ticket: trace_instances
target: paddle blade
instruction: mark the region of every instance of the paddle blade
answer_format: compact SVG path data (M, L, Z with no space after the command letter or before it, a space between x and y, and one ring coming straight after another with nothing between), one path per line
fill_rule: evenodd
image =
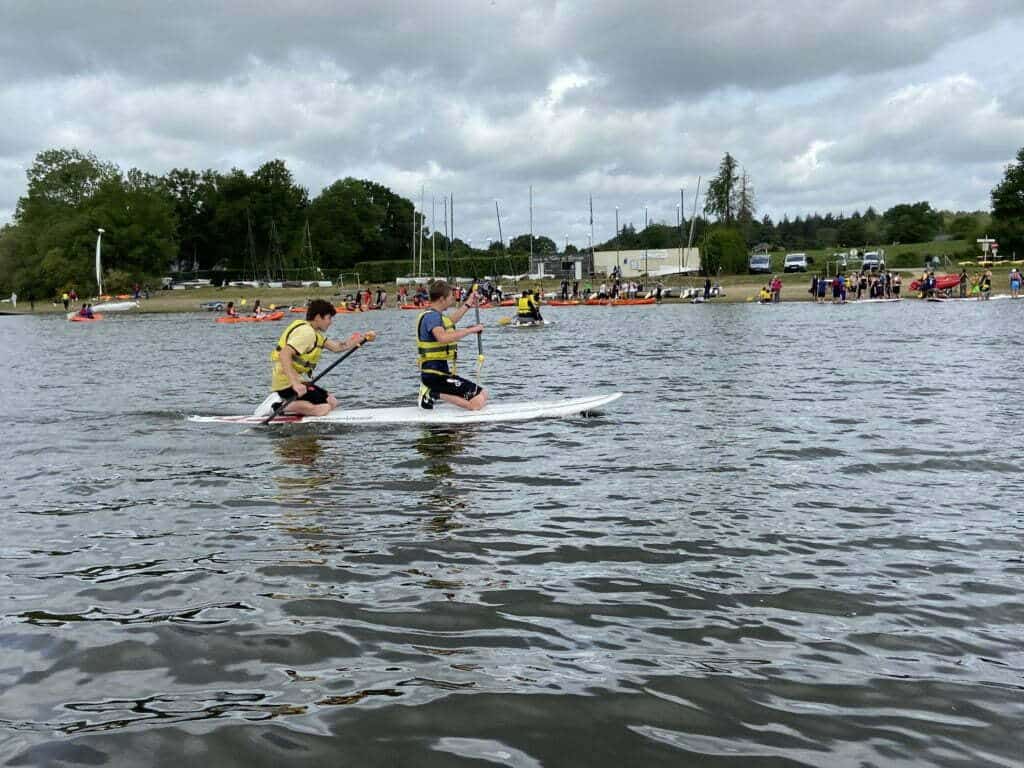
M511 323L511 319L507 317L503 317L499 319L498 324L499 325L503 326L508 325Z

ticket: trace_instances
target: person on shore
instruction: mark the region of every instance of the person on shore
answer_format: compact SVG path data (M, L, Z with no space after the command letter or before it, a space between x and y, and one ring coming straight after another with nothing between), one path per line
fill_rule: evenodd
M820 276L817 285L816 297L817 303L824 303L828 286L828 282L824 276Z
M417 316L417 357L421 381L417 403L421 409L432 409L438 399L461 408L476 410L483 408L487 400L487 391L475 383L457 375L457 343L469 335L482 333L483 325L473 325L463 329L457 329L456 324L478 301L476 294L471 294L465 303L449 315L445 314L455 302L451 287L444 281L437 281L431 285L429 296L430 302L429 308Z
M1015 266L1011 271L1009 279L1011 298L1019 298L1021 287L1021 275Z
M533 291L525 288L517 302L517 321L521 323L538 323L543 322L539 308L539 304Z
M810 287L808 291L810 295L812 301L816 301L818 282L818 277L817 273L812 274Z
M567 301L569 293L569 283L567 279L563 279L560 284L560 295L562 301Z
M66 311L69 309L70 295L67 291L62 293L61 298L63 305L64 310Z
M229 317L238 317L238 313L236 309L233 301L229 301L226 306L225 315Z
M758 297L758 303L763 304L768 304L772 303L772 293L768 284L762 286L759 292Z
M772 279L771 283L772 303L779 303L781 299L781 295L782 283L780 278L776 274Z
M710 299L711 289L711 284L710 277L707 277L704 284L703 298L706 301Z
M979 280L979 300L987 300L991 298L992 276L991 270L986 270Z
M965 267L962 268L959 278L959 298L967 298L969 278L968 273Z
M662 300L663 286L660 281L656 283L654 293L654 297L657 304L661 304Z
M335 307L327 300L315 299L309 302L305 319L295 320L284 330L270 356L273 363L271 374L271 388L281 400L273 407L276 412L283 401L295 397L284 408L279 415L286 413L307 416L323 416L338 406L337 399L324 389L304 379L311 376L318 363L324 348L333 352L340 352L357 347L375 335L371 330L366 333L353 333L345 342L326 338L325 333L330 327L336 312Z
M891 282L891 287L892 297L896 299L900 299L901 283L902 279L900 273L897 272L892 275Z

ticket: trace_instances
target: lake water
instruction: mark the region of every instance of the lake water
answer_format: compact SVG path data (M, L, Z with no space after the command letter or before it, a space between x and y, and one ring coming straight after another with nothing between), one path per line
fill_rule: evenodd
M486 312L484 381L495 399L556 398L620 389L626 396L599 417L470 428L247 428L188 424L188 413L245 413L265 395L269 351L284 324L217 325L209 314L118 316L89 326L54 318L0 317L3 438L0 451L0 765L682 766L1020 766L1024 761L1024 579L1020 404L1022 302L906 303L839 307L802 304L547 309L553 327L525 332L498 328L496 311ZM381 336L329 374L324 383L350 406L412 405L416 392L411 311L338 316L333 334L375 328ZM464 372L475 366L475 343L463 342Z

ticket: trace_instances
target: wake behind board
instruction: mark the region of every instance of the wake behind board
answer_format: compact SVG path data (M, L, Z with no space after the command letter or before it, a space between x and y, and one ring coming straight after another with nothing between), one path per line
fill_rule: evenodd
M431 410L409 407L346 410L337 409L326 415L317 417L309 416L287 415L274 418L270 425L303 423L308 424L368 425L389 424L439 424L443 425L524 421L545 418L565 418L594 412L619 399L623 393L615 393L558 401L527 401L489 404L479 411L471 411L439 402ZM259 425L265 421L265 416L207 416L193 415L187 420L196 423Z

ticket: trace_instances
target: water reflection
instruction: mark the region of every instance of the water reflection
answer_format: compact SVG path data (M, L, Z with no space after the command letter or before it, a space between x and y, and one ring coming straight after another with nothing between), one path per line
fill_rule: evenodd
M446 533L461 528L463 524L452 521L455 515L465 510L467 506L457 482L458 474L452 463L452 458L464 452L471 433L463 429L446 427L428 427L423 430L415 445L417 451L425 460L426 465L424 471L426 477L435 480L426 497L426 509L433 514L425 526L428 531L435 533Z
M322 454L321 436L315 433L308 433L276 437L275 448L278 454L286 464L313 467Z

